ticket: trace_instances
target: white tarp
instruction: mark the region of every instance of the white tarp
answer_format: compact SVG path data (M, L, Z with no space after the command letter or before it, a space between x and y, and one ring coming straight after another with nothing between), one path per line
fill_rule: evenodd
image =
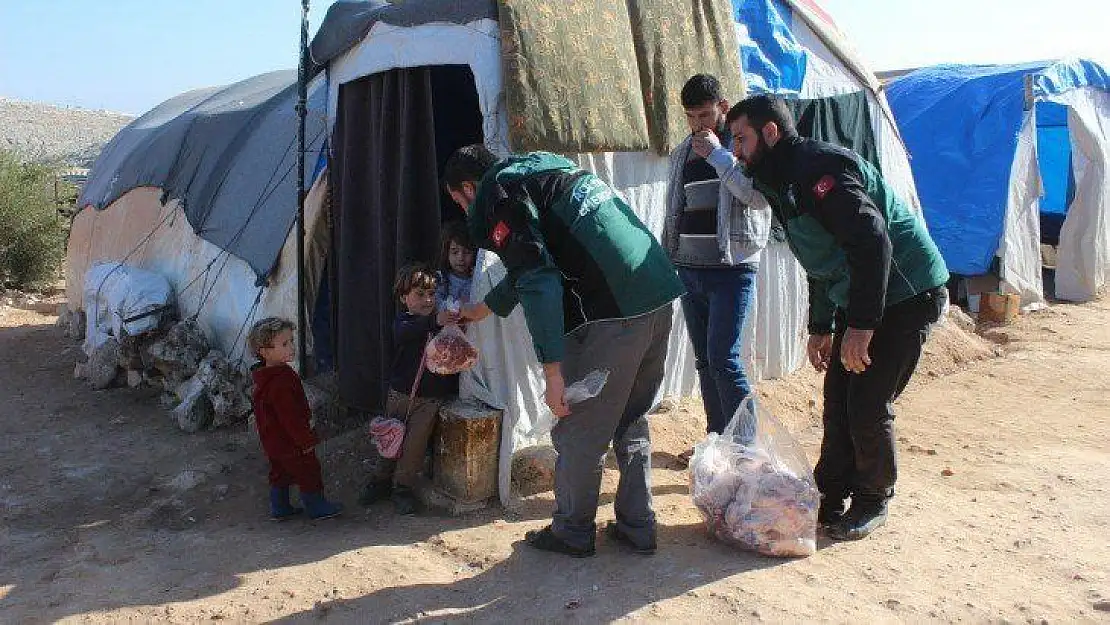
M1052 97L1051 101L1068 106L1068 125L1072 146L1072 173L1075 183L1075 194L1061 231L1056 268L1055 296L1061 299L1080 302L1097 298L1105 288L1110 268L1110 191L1107 187L1110 170L1110 93L1091 87L1085 87Z
M1014 161L1011 169L1003 238L999 245L998 255L1001 260L1000 278L1008 290L1020 295L1023 306L1043 302L1043 282L1041 272L1039 210L1042 191L1036 148L1036 120L1034 111L1027 111L1018 138Z
M87 321L84 351L89 355L110 337L120 339L127 335L139 335L157 328L161 311L174 301L174 294L168 281L161 274L116 262L101 262L93 265L84 277L83 300Z

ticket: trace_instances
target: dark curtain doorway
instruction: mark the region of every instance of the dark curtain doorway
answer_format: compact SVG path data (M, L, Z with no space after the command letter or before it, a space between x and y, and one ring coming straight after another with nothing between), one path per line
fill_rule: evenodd
M333 139L334 153L330 173L333 196L333 249L329 269L333 349L340 401L349 408L378 413L384 406L392 360L392 324L398 308L392 290L396 269L411 261L437 262L439 226L446 212L438 172L452 151L463 144L481 140L481 117L472 75L467 67L446 66L397 69L369 76L341 86Z

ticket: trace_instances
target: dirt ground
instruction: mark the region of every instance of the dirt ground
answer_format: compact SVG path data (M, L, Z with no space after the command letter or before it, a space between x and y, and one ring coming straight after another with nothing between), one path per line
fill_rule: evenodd
M695 401L652 417L655 446L654 490L660 523L660 553L647 559L600 541L596 558L577 560L531 551L520 543L525 531L543 526L551 509L551 493L535 495L513 511L494 510L463 517L397 518L385 504L364 511L354 503L355 483L332 484L349 512L333 522L267 522L263 460L247 427L188 436L174 428L151 391L118 389L95 392L71 376L78 345L60 336L52 316L0 306L0 622L456 622L602 622L623 619L695 623L749 621L920 622L1110 622L1110 377L1110 302L1055 307L988 333L1002 355L967 335L937 339L898 409L901 475L890 523L868 541L822 544L816 556L799 560L767 559L733 550L708 539L687 494L686 475L674 459L698 438L704 419ZM819 441L817 377L810 371L759 388L813 458ZM612 518L613 475L607 472L600 522ZM326 470L345 475L329 461Z

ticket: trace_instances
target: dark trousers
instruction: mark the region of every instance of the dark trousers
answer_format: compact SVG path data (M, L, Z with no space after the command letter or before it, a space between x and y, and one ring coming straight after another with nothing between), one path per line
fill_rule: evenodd
M323 490L321 468L315 453L311 452L306 454L283 457L268 457L270 467L268 478L271 486L285 488L296 484L302 493L319 492Z
M939 319L947 299L945 287L939 287L887 308L880 326L875 330L870 346L871 365L861 375L848 372L841 363L842 330L835 335L832 354L824 382L824 433L819 460L814 471L818 489L828 497L869 496L892 497L897 474L893 402L902 392L912 376L920 358L922 347L932 327ZM837 320L838 329L846 326L842 318Z

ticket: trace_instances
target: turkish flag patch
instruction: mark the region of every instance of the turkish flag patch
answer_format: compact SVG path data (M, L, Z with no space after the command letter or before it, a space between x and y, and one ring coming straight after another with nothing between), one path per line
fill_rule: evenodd
M814 195L821 200L825 199L828 193L834 189L836 185L835 179L830 175L826 175L820 178L813 188Z
M511 230L507 224L503 221L499 221L495 226L490 235L493 242L499 248L503 246L505 242L511 234Z

